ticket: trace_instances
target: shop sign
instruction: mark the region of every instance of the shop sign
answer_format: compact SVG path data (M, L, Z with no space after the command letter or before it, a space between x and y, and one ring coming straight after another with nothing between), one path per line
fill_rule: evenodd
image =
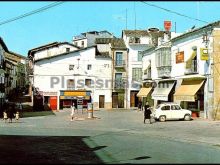
M188 96L181 95L177 96L174 96L174 100L184 101L195 102L195 96L194 95Z
M209 59L208 50L207 48L200 48L200 56L201 60L208 60Z
M176 63L183 63L184 61L184 51L176 53Z
M166 31L170 31L171 27L172 26L171 21L164 21L164 27Z

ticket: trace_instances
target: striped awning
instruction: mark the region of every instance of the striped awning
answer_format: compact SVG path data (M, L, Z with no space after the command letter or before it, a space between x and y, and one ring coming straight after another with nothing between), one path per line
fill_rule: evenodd
M174 94L174 101L182 101L195 102L195 96L197 92L201 87L203 84L204 80L193 80L189 81L183 80L182 84L181 85L176 91Z
M171 82L165 82L167 83L163 82L164 83L165 83L164 87L162 88L157 87L155 88L153 93L152 94L152 99L157 100L168 101L168 97L173 87L175 82L173 81Z

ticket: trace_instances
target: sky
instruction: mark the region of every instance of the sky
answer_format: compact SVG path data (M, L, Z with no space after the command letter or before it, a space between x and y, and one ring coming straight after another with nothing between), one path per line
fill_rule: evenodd
M156 5L159 7L152 6L142 2L143 1L65 1L61 4L38 13L10 22L3 24L1 24L3 22L30 12L55 2L57 1L1 1L0 4L0 36L4 41L9 50L27 57L28 50L53 42L72 42L73 37L85 32L92 31L99 31L106 30L112 33L117 37L121 37L122 30L132 30L136 29L141 30L145 30L149 28L154 27L164 30L164 21L168 20L172 22L172 26L170 31L175 31L179 33L185 32L195 25L196 28L204 26L207 24L220 20L220 2L216 1L144 1L150 4ZM162 8L169 10L169 12L161 9ZM174 13L175 12L179 13L179 15ZM202 21L195 20L197 19Z

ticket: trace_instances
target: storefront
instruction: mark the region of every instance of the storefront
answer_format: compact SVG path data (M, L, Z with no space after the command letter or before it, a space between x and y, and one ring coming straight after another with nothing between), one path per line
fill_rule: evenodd
M157 85L157 86L154 90L152 94L152 99L154 99L155 107L158 103L159 104L162 102L173 102L173 98L174 88L176 81L174 80L160 80Z
M86 107L88 102L89 104L91 101L91 91L79 90L69 90L67 91L60 91L60 109L67 108L69 108L72 104L74 102L76 106L76 109L79 103L82 104L83 107Z
M175 93L174 94L174 100L175 102L179 102L182 107L186 109L188 109L192 111L192 117L197 117L201 116L199 115L201 111L204 111L204 82L205 80L201 78L195 78L193 79L184 79L182 80L182 84L177 88Z
M137 92L137 97L140 99L138 100L142 102L142 106L144 106L147 100L149 102L150 106L152 106L150 94L152 91L152 87L147 87L149 88L145 87L142 87L138 93Z
M57 108L57 100L58 96L57 98L58 93L56 92L48 92L44 91L43 93L44 101L44 109L47 110L57 110L58 106Z

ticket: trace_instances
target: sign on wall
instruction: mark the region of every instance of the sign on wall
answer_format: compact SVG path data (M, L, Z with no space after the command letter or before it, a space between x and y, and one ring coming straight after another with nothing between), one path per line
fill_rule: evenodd
M166 31L169 31L170 30L172 25L171 22L172 21L164 21L164 27Z
M180 51L182 52L177 52L176 55L176 63L183 63L184 61L184 51Z
M208 50L207 48L200 48L200 59L203 60L208 60L209 59Z

